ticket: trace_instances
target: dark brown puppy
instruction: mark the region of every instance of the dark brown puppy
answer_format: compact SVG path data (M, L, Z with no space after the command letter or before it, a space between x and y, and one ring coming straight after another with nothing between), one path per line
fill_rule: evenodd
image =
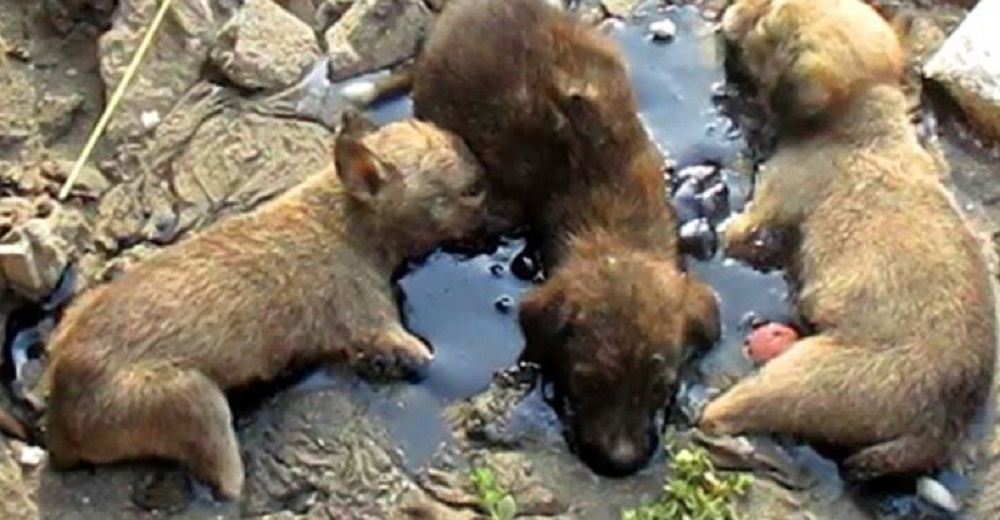
M918 142L907 116L907 104L900 87L905 57L896 36L886 22L860 0L742 0L733 5L724 20L725 33L745 55L747 68L782 129L777 153L767 163L749 211L735 218L723 232L728 253L758 262L760 234L776 232L792 238L787 247L770 256L786 267L797 288L797 310L818 329L818 335L803 338L752 376L708 404L699 423L704 430L720 433L783 432L849 452L843 464L846 477L859 480L929 471L946 462L989 393L996 360L995 304L987 267L977 239L970 233L940 181L940 166Z
M508 224L530 223L539 234L549 280L525 296L519 311L526 343L522 359L538 363L553 381L558 398L566 404L568 430L584 462L605 475L626 475L642 467L653 453L658 437L655 418L669 400L684 347L690 343L713 344L719 333L716 299L710 288L684 272L677 241L675 215L667 204L661 157L638 118L636 101L618 46L596 29L541 0L451 0L440 15L416 63L412 91L415 115L461 135L488 172L492 213L505 215Z
M425 345L401 326L389 279L394 268L407 256L424 253L442 240L463 237L480 226L485 186L482 170L460 139L427 123L406 120L370 132L356 117L349 117L335 144L335 165L252 213L228 219L145 260L116 280L84 294L66 313L49 346L47 432L52 466L65 469L83 462L100 464L139 458L160 458L178 462L215 489L219 498L239 497L244 481L243 467L225 393L310 364L382 357L412 365L424 364L433 357Z

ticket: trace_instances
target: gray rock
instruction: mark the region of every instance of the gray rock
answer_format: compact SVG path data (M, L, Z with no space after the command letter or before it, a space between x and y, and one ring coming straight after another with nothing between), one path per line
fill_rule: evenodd
M207 120L201 125L171 166L174 186L181 205L180 228L185 230L190 223L226 206L237 211L245 211L274 196L328 165L331 159L328 147L329 132L319 124L229 110Z
M30 520L39 518L38 508L31 498L22 476L22 471L17 462L14 458L9 447L0 443L0 518Z
M277 90L295 84L318 58L320 53L318 42L309 26L292 14L270 0L249 0L223 27L211 55L213 62L236 84L253 89Z
M61 33L68 33L74 25L74 21L88 15L93 17L102 23L109 19L117 3L116 0L41 0L47 20Z
M97 169L86 164L74 180L73 191L82 192L91 197L98 197L109 189L111 185L107 178ZM45 177L57 182L60 186L64 183L73 167L75 161L65 160L52 160L42 163L42 169Z
M625 18L629 16L643 0L601 0L601 3L610 15L620 18Z
M330 62L330 75L332 80L337 81L399 63L413 56L432 20L432 14L421 0L357 0L345 14L325 34Z
M103 252L112 253L145 241L160 243L168 242L175 237L177 216L173 209L173 201L164 183L150 182L150 177L144 176L125 183L118 184L106 193L98 207L95 226L95 243Z
M30 73L27 69L11 62L6 64L0 61L0 90L2 94L3 108L0 112L0 149L16 149L25 143L35 131L34 120L34 114L37 95Z
M74 93L67 95L57 95L46 92L42 94L37 107L37 117L40 132L44 135L47 143L51 143L63 136L70 130L76 116L83 109L84 101L83 96Z
M982 0L947 39L938 51L926 64L924 71L925 76L941 84L956 100L966 113L970 121L981 131L991 138L1000 139L1000 59L1000 35L996 30L996 22L1000 17L1000 0Z
M293 15L301 21L307 24L311 25L319 5L323 3L323 0L273 0L289 13Z
M345 14L350 7L354 4L355 0L320 0L312 20L313 26L318 32L324 33Z
M287 510L314 518L384 518L384 512L402 496L414 489L414 485L396 463L392 443L377 419L355 400L348 386L335 382L332 387L302 392L287 392L278 397L269 409L259 414L240 433L245 455L247 485L242 505L243 515L265 515Z
M198 79L218 31L234 11L235 0L175 0L172 5L131 84L107 130L107 136L112 140L146 135L154 126L147 122L161 118ZM154 17L159 5L157 0L121 0L114 16L111 28L99 38L100 73L106 88L106 99L110 99Z
M46 220L34 218L14 228L0 239L0 271L11 288L22 296L38 301L44 299L56 286L69 260L69 247L63 239L54 233L51 224Z
M354 0L278 0L288 11L310 26L318 33L322 34L346 12L354 2Z

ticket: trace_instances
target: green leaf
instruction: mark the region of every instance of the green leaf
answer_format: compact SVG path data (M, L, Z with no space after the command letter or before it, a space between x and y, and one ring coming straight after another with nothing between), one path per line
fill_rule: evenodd
M496 515L499 520L511 520L516 516L517 510L515 499L512 495L508 494L497 502L496 507Z

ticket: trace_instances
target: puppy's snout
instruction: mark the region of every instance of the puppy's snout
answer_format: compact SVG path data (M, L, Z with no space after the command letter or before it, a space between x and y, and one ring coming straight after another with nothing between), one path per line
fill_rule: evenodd
M611 448L609 452L609 458L613 465L623 468L629 468L635 465L637 460L643 457L639 449L634 442L624 439L619 439Z
M600 442L592 444L581 443L580 447L582 460L596 473L609 477L624 477L635 473L643 468L652 457L658 440L654 428L649 428L644 431L623 431L602 438Z

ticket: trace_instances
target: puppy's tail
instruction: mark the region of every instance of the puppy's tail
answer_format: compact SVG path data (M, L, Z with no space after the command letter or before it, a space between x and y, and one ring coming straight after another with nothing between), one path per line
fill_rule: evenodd
M414 70L414 65L410 63L401 66L390 72L375 79L352 82L342 87L340 94L360 108L367 108L376 103L407 93L412 89Z

